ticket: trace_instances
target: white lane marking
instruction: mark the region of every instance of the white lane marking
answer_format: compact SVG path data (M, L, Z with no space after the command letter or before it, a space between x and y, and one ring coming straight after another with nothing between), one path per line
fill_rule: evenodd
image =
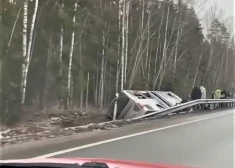
M182 123L177 124L164 127L151 130L137 133L129 135L123 136L116 138L106 140L98 142L85 145L77 147L71 148L64 150L51 153L43 155L36 157L32 158L34 159L45 158L52 157L58 155L60 155L66 153L72 152L74 151L83 149L95 146L116 141L133 137L150 133L171 128L185 125L194 123L219 117L235 113L235 110L232 110L232 112L228 112L216 115L209 115L209 117L205 117L200 119L195 120Z

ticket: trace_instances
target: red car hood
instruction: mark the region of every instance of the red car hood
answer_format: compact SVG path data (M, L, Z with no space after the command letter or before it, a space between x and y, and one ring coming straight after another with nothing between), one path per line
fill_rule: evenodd
M44 159L31 159L13 160L0 160L0 163L69 163L67 164L77 163L80 165L86 162L104 162L111 168L152 168L190 168L188 167L178 166L172 165L158 164L142 162L131 161L117 160L109 159L91 158L46 158Z

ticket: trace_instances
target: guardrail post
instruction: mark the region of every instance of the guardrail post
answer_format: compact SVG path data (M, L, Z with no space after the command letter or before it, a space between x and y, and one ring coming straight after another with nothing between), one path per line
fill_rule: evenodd
M116 93L115 98L114 108L113 117L113 121L117 120L116 119L117 111L117 101L119 94L120 93Z
M215 109L215 104L211 103L210 105L212 110Z

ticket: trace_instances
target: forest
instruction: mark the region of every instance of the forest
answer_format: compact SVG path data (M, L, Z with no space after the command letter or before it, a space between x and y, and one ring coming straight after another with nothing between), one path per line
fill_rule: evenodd
M214 89L219 88L235 89L235 78L234 35L231 31L231 27L224 20L217 17L213 12L209 13L208 28L205 34L204 29L195 9L193 0L179 0L175 1L169 0L0 0L0 107L1 122L5 123L11 120L16 120L24 110L39 111L55 108L67 110L77 108L96 108L102 110L112 101L115 95L125 89L142 90L163 90L172 91L182 97L187 96L193 87L201 84L207 89L208 97Z

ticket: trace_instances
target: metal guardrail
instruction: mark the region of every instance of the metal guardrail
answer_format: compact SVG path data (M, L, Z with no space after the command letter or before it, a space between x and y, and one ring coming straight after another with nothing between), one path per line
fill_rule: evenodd
M199 99L197 100L196 100L188 102L171 107L158 111L154 111L150 113L146 114L145 115L134 118L131 120L136 120L148 117L156 116L159 117L166 115L191 107L202 104L211 104L228 103L230 108L235 106L235 99Z

